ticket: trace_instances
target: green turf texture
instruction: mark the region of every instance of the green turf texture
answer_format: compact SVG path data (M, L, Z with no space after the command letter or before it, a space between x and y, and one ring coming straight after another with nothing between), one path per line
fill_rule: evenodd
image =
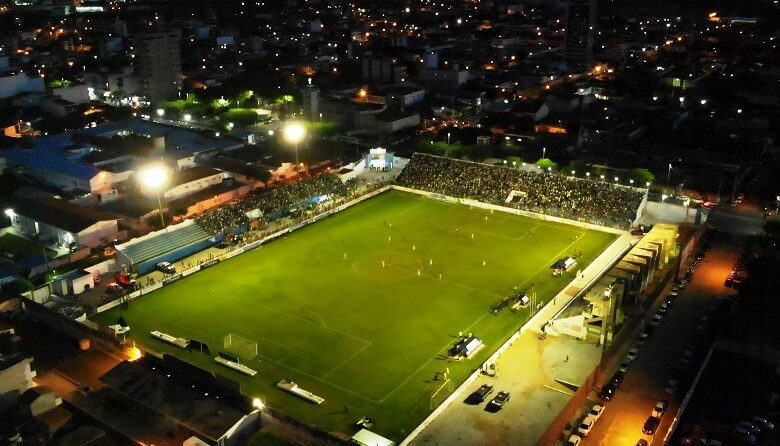
M179 281L160 290L97 316L96 321L113 324L121 314L130 326L133 340L156 352L166 352L240 382L244 392L305 421L331 431L353 432L350 426L365 415L377 420L373 430L398 442L429 414L430 396L442 383L433 380L435 373L448 367L456 387L529 318L528 308L515 313L506 309L497 315L489 314L491 305L507 295L534 285L538 297L547 302L573 278L574 271L553 279L550 266L562 256L581 253L576 270L584 268L617 237L612 234L450 203L392 190L261 247ZM148 336L152 330L207 342L215 355L223 347L223 337L232 332L259 344L259 356L244 363L260 372L252 379L214 363L212 357L171 347ZM459 334L473 332L487 344L475 358L451 363L443 356ZM275 385L281 378L289 379L327 400L319 407L276 389Z

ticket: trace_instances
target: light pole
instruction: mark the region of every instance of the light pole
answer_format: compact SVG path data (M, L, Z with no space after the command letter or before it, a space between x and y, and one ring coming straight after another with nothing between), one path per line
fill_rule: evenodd
M670 163L668 164L667 179L667 187L670 183L670 177L672 166L672 164Z
M286 125L283 130L284 137L287 142L294 145L296 164L295 162L296 179L299 175L299 167L300 167L298 155L298 143L304 138L305 130L302 124L293 122Z
M546 147L543 147L543 153L542 158L545 158L546 154Z
M779 194L776 198L776 214L777 216L780 212L780 196Z
M164 167L160 166L150 166L140 171L140 180L143 185L153 188L156 191L162 230L165 226L160 194L160 189L167 177L167 173Z
M447 144L450 145L450 137L451 135L449 131L447 134Z

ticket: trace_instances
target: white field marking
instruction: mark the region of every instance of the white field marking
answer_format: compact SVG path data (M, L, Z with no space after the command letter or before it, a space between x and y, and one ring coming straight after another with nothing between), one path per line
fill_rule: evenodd
M369 344L368 344L359 349L354 353L335 367L322 376L321 379L325 379L334 372L350 361L367 348L372 345L369 341Z
M379 400L379 404L381 404L416 375L424 368L428 366L442 351L446 351L448 347L452 345L452 341L449 341L445 346L437 351L431 358L426 361L413 372L408 376L397 386L389 392L389 393ZM485 312L464 330L467 332L472 327L478 323L483 318L489 314L488 312Z

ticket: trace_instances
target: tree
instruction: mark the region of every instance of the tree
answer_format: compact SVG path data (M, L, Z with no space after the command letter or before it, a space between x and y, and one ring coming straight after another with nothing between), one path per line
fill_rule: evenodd
M637 168L632 170L629 174L629 179L634 179L634 184L640 187L644 186L648 183L652 184L655 180L655 176L648 169L642 168Z
M587 164L580 161L571 161L566 167L562 169L562 173L566 175L572 175L571 171L575 171L575 176L585 176L585 173L590 170L590 166Z
M9 295L18 295L28 291L30 291L34 288L33 284L29 281L25 279L18 278L4 285L2 288L3 293Z
M538 167L544 171L556 170L558 167L557 163L548 158L541 158L535 163L537 167Z

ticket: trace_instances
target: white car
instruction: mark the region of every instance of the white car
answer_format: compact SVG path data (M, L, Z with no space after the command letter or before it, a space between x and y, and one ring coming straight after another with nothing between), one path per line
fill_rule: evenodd
M566 444L566 446L577 446L581 445L582 439L580 436L572 434L569 438Z
M635 347L632 347L628 352L626 356L627 360L632 362L637 358L639 349Z
M597 404L590 409L588 417L594 417L594 421L599 419L602 414L603 414L605 407L605 406Z
M657 418L661 418L661 416L665 413L668 408L669 404L668 401L664 400L658 400L655 404L652 412L652 416Z
M587 436L592 429L595 423L596 419L589 415L588 415L580 424L577 430L578 434L583 437L587 437Z

